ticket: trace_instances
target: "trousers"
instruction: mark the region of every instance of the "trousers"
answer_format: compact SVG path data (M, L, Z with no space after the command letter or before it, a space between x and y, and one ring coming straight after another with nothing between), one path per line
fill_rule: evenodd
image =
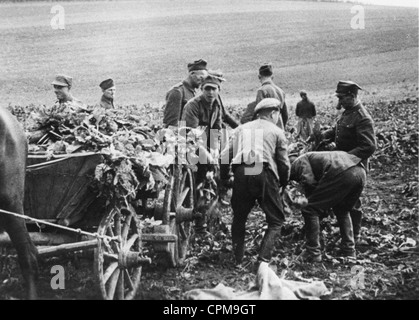
M233 170L234 172L234 180L231 203L233 212L232 235L233 246L235 249L236 260L242 258L244 251L245 227L248 216L257 201L261 207L265 214L268 227L263 239L259 252L259 260L269 261L271 257L274 245L275 237L280 234L281 227L285 219L284 211L280 197L280 189L278 180L270 168L265 164L261 173L257 175L245 175L246 164L236 166Z
M306 231L306 248L314 255L320 255L319 226L319 220L324 214L328 208L332 208L337 218L342 239L342 250L349 254L354 251L355 245L353 227L350 212L359 201L359 198L365 185L366 177L365 170L360 166L355 166L343 172L334 178L319 184L308 196L308 205L301 210L307 226Z

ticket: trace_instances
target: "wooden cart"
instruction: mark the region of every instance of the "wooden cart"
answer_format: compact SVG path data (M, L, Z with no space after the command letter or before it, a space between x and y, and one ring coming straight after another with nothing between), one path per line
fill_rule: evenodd
M46 155L29 155L26 182L25 205L25 215L49 223L57 224L69 229L68 231L47 226L39 232L29 232L41 256L53 256L63 252L71 252L94 249L94 270L103 299L133 299L136 295L141 279L142 266L152 261L143 254L143 242L151 242L155 251L165 254L171 266L180 265L186 258L193 219L200 215L194 211L195 197L195 188L193 172L188 166L172 164L168 171L168 181L155 193L140 193L142 205L136 212L132 205L107 209L104 202L90 187L96 166L103 161L103 155L94 153L81 153L56 157L47 161ZM142 233L141 217L152 217L163 221L150 233ZM38 223L38 230L43 224ZM148 202L149 197L155 199ZM0 242L7 241L0 238Z

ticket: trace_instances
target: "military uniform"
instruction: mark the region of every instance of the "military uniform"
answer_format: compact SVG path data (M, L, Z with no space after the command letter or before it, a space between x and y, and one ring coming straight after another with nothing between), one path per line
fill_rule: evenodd
M221 177L224 181L228 178L229 164L232 164L234 175L233 191L231 201L233 212L232 235L233 244L236 261L240 263L244 255L245 226L248 215L257 201L264 211L268 225L259 252L259 261L269 261L273 250L275 237L280 234L280 230L285 218L284 211L280 197L280 187L286 185L288 180L290 167L287 151L287 140L283 130L267 119L259 118L238 127L233 134L228 147L223 150L221 156ZM264 99L255 107L255 112L265 109L274 108L279 109L280 102L276 99ZM258 132L263 134L262 144L255 140ZM274 100L276 103L269 103Z
M270 79L263 82L261 87L258 89L255 102L248 105L242 117L241 122L243 124L250 121L255 119L255 115L254 110L257 104L261 101L266 98L275 98L281 102L280 109L281 116L277 124L281 129L285 129L288 118L288 108L285 101L285 94L283 90L279 87ZM271 64L263 64L259 70L259 74L263 76L272 76L273 73Z
M104 109L113 109L114 107L114 100L108 98L103 95L102 96L100 102L100 107Z
M188 101L196 96L196 91L189 82L188 80L184 80L175 85L167 92L166 97L166 102L164 108L163 120L163 124L167 127L172 126L178 126L179 121L182 117L183 110ZM204 59L200 59L188 64L187 67L189 72L197 71L202 70L207 70L207 63Z
M324 138L334 141L336 145L336 150L340 150L345 151L356 156L362 160L362 164L368 173L368 158L376 151L376 143L373 119L363 105L359 101L351 108L347 108L343 113L335 126L324 133ZM337 86L336 95L342 97L350 95L357 96L358 89L362 89L356 83L349 81L339 81ZM350 212L353 225L355 240L359 237L361 226L362 215L361 206L361 202L359 198L354 207Z
M165 126L177 126L179 121L182 117L183 110L188 101L194 98L196 94L195 89L190 86L188 82L184 80L171 88L166 95L166 102L164 111L163 122Z
M309 152L300 156L292 163L290 179L298 182L303 186L309 204L301 210L305 221L306 239L306 257L317 261L321 260L320 242L319 239L320 230L319 219L323 217L325 211L332 207L339 224L342 239L341 244L342 255L355 257L355 246L352 222L349 212L357 202L361 194L365 184L366 175L365 170L361 164L361 159L354 155L341 151L332 151L326 152Z
M368 158L376 151L376 145L373 119L365 108L361 103L359 103L349 110L345 110L333 128L324 133L324 138L333 140L336 144L336 149L348 152L348 153L353 154L362 159L362 163L364 164L366 169L368 169Z
M87 111L87 107L79 100L70 95L69 95L66 101L62 101L58 100L55 103L55 105L60 112L66 109L69 109L69 111L74 112L83 112ZM65 75L60 74L56 76L54 80L51 84L54 86L67 87L70 89L72 86L72 77Z
M100 107L104 109L114 109L114 100L113 98L109 98L107 97L103 94L99 103ZM106 79L99 84L99 87L104 91L112 88L113 90L115 87L115 85L113 80L111 79Z

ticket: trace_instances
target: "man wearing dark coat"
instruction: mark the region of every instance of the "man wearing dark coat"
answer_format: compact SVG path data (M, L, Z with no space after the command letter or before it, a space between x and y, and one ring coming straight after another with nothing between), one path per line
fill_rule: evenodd
M165 127L174 126L178 126L179 120L182 118L183 110L188 101L195 97L198 89L202 83L204 78L208 75L207 67L207 63L205 60L201 59L188 64L188 77L175 85L166 93L166 102L164 108L163 123Z
M320 262L322 259L321 255L320 236L320 219L324 217L327 209L332 208L337 219L341 235L341 249L338 256L356 258L355 243L351 218L350 211L357 202L365 185L366 173L360 159L355 155L342 151L323 151L321 152L309 152L302 155L292 161L290 179L299 182L308 200L308 204L301 210L305 223L306 242L305 249L300 257L302 260L312 262Z
M300 93L301 100L297 104L295 113L298 119L297 126L297 138L301 138L304 142L310 137L313 132L313 126L314 118L316 115L316 109L314 103L308 99L306 91L302 90Z
M336 150L340 150L345 151L360 158L362 164L368 173L368 158L372 156L376 149L376 143L373 118L362 104L358 98L358 90L362 88L354 82L350 81L339 81L337 86L336 95L339 101L337 108L339 109L343 108L344 111L334 127L323 133L323 138L336 144ZM360 234L362 215L360 199L359 199L350 213L353 225L355 240L358 240Z

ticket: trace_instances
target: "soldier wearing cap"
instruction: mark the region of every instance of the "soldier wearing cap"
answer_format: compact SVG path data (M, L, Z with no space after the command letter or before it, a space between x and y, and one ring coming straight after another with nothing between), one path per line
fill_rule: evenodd
M207 61L200 59L187 65L189 74L187 78L181 82L175 85L167 92L163 118L163 123L166 127L173 126L178 126L179 121L182 117L183 110L187 102L196 96L196 91L200 86L204 78L208 75L207 66Z
M221 83L225 80L217 75L208 74L201 86L202 94L188 101L184 108L181 119L185 126L189 128L200 128L204 129L206 141L204 142L208 151L213 155L219 153L219 143L222 126L222 115L221 106L219 100L219 94ZM198 163L198 170L196 174L196 184L198 185L203 182L208 171L214 171L213 167L214 165L208 157L209 163ZM207 234L205 222L205 218L196 220L195 227L195 232L202 235Z
M190 100L185 106L182 115L182 121L184 121L186 126L191 128L204 127L206 128L208 140L211 133L215 133L215 131L209 131L212 129L221 130L222 126L222 117L221 106L219 100L219 93L221 84L224 80L223 78L210 74L203 80L201 88L202 94ZM218 149L218 142L215 138L211 146L208 141L208 147L211 149Z
M231 115L225 107L223 103L220 95L219 95L217 100L220 105L221 109L221 118L223 123L222 126L223 128L227 127L224 125L227 124L232 128L235 129L239 124ZM210 70L209 73L210 74L221 79L223 79L223 73L219 71L216 71Z
M255 115L254 111L255 107L262 99L269 98L275 98L281 102L280 108L280 112L281 116L278 120L277 124L280 128L285 130L288 119L288 109L285 100L285 95L284 91L273 82L273 66L269 63L267 64L263 64L259 69L259 73L258 77L262 85L257 91L256 100L255 102L249 104L242 117L241 123L245 123L254 119Z
M233 190L231 201L233 212L232 237L234 254L237 263L241 263L244 256L245 225L248 215L257 201L265 213L268 226L263 238L259 252L258 261L269 261L271 257L275 239L280 233L281 227L285 218L283 206L280 197L280 188L287 186L290 170L287 147L287 141L284 131L276 125L280 116L280 107L283 102L273 98L265 98L258 103L254 109L257 119L239 126L234 132L227 147L221 152L221 177L222 181L230 180L230 165L234 175Z
M68 106L76 112L81 111L86 111L86 108L81 101L73 97L71 93L72 83L72 77L65 75L60 74L56 76L52 84L54 88L54 92L58 100L57 103L61 106L65 105Z
M361 103L358 98L358 90L362 88L354 82L350 81L339 81L337 86L336 95L338 99L338 109L343 108L344 111L334 127L323 134L324 139L336 143L336 150L342 150L354 155L361 159L360 163L366 171L368 168L368 158L376 151L376 144L373 119L366 109ZM359 199L350 213L353 225L355 240L359 238L362 217L361 204Z
M313 122L316 115L316 109L314 104L308 99L306 91L303 90L299 93L302 100L297 103L296 110L295 112L298 119L297 126L297 138L301 137L302 140L306 141L310 136L313 132Z
M102 96L100 102L100 107L104 108L105 109L113 109L114 107L114 100L116 89L113 79L107 79L103 81L99 84L99 85L102 90Z

